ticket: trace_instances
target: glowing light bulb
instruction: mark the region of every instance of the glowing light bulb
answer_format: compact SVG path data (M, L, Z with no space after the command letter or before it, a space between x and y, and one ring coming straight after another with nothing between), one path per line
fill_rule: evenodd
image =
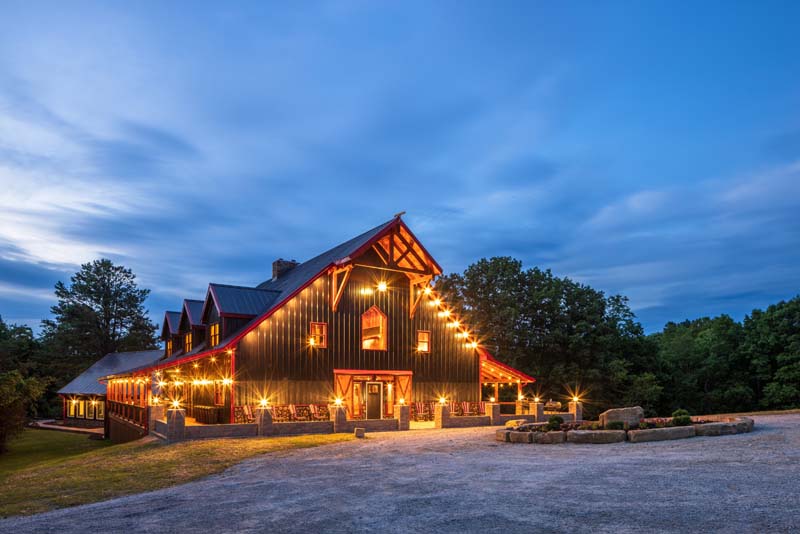
M399 400L399 404L402 405L406 404L405 403L405 399L404 398L400 398Z
M314 337L309 337L308 344L313 347L316 343Z
M431 300L429 304L434 307L437 306L438 306L441 304L441 300L438 298L434 298L436 299Z
M534 402L538 403L539 401L540 403L540 399L537 395L537 397L534 397Z
M440 397L439 400L440 404L445 404L446 400L446 398L444 397Z
M478 348L478 344L477 341L471 341L473 342L469 343L469 347L473 349L477 349Z
M180 402L177 400L173 400L171 404L171 405L173 409L177 409L180 408Z
M383 292L387 291L388 287L387 283L384 281L380 281L377 286L378 291Z
M229 378L224 378L222 381L223 385L225 385L227 386L232 384L232 380Z
M426 296L431 294L432 290L429 286L426 286L423 290L423 292Z
M491 397L490 398L490 402L494 403L496 400L497 399L493 396Z
M342 406L343 401L342 398L338 397L334 400L334 405L337 406Z
M578 396L573 396L572 400L574 401L572 402L579 402L579 400L580 400Z
M268 400L264 398L263 397L260 401L260 406L265 407L268 405Z
M162 380L158 382L158 387L163 388L164 386L165 388L167 384L168 383Z

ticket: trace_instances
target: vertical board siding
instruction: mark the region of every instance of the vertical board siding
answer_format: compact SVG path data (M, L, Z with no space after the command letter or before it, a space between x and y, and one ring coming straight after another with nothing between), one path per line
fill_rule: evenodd
M272 403L328 403L333 397L333 369L394 370L409 370L413 372L412 397L409 401L433 400L443 395L453 400L479 400L480 392L479 356L476 350L467 347L464 341L455 337L456 330L445 327L448 319L437 317L438 309L429 305L429 299L423 296L413 320L409 318L409 286L407 277L403 274L355 266L335 313L330 308L331 281L329 276L323 275L241 340L237 346L236 360L237 404L256 404L261 398L268 397ZM387 317L387 351L362 350L361 345L361 315L376 304ZM309 347L307 342L310 322L323 322L328 324L328 348L322 349ZM431 331L430 353L416 353L416 333L418 329ZM390 288L385 292L379 292L374 288L380 279L386 280ZM362 288L374 289L372 295L362 295Z

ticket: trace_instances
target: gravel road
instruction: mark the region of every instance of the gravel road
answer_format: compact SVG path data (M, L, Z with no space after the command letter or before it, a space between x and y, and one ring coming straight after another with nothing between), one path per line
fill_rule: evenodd
M800 532L800 415L756 417L756 430L750 434L637 444L587 445L531 445L496 443L489 428L373 434L366 440L268 455L246 461L217 476L173 488L29 517L0 521L0 532L26 533L117 532L356 532L621 532L707 531L728 532Z

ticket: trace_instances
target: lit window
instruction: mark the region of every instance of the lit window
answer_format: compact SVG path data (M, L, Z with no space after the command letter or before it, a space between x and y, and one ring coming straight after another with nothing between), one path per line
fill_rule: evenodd
M99 420L103 420L104 418L104 403L102 400L98 400L96 405L95 408L96 408L95 413L95 418Z
M385 313L384 315L377 306L373 306L362 315L362 348L368 350L387 350L386 334L387 320Z
M309 344L316 348L327 348L327 323L311 322L310 327Z
M192 333L190 332L184 335L184 352L187 353L191 351L192 349Z
M72 418L76 417L76 408L77 402L70 400L68 403L68 417Z
M78 408L78 410L77 417L81 418L85 418L85 410L86 406L85 405L86 401L82 400L79 400L77 404Z
M219 344L220 338L219 323L214 323L209 326L209 334L210 346L215 346Z
M173 344L172 339L168 339L165 343L165 348L166 356L168 356L172 355L173 349Z
M417 333L417 351L426 353L430 352L430 331L418 330Z

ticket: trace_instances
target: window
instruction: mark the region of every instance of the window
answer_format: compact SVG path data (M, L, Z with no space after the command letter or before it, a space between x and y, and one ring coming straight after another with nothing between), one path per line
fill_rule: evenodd
M377 306L373 306L363 314L361 319L362 333L362 348L366 350L387 350L386 332L387 320L385 313L384 315Z
M211 347L215 346L219 344L220 338L219 323L212 323L209 327L209 339Z
M190 332L184 335L184 352L187 353L191 351L192 349L192 333Z
M68 417L72 418L76 417L76 409L77 401L71 399L68 403Z
M430 331L418 330L417 333L417 351L420 352L426 353L430 352Z
M95 411L96 401L92 400L92 401L87 400L86 403L86 418L89 419L94 419L95 417Z
M222 381L214 381L214 405L221 406L225 404L225 389L224 385Z
M327 323L312 322L310 325L310 329L309 344L314 347L319 348L327 348Z
M166 356L171 356L173 351L173 344L172 339L168 339L165 343L165 350Z
M95 413L95 418L99 420L103 420L104 418L104 403L102 400L98 400L96 405L95 408L96 408Z
M82 400L79 400L77 404L78 410L77 417L80 418L85 418L85 407L86 401Z

